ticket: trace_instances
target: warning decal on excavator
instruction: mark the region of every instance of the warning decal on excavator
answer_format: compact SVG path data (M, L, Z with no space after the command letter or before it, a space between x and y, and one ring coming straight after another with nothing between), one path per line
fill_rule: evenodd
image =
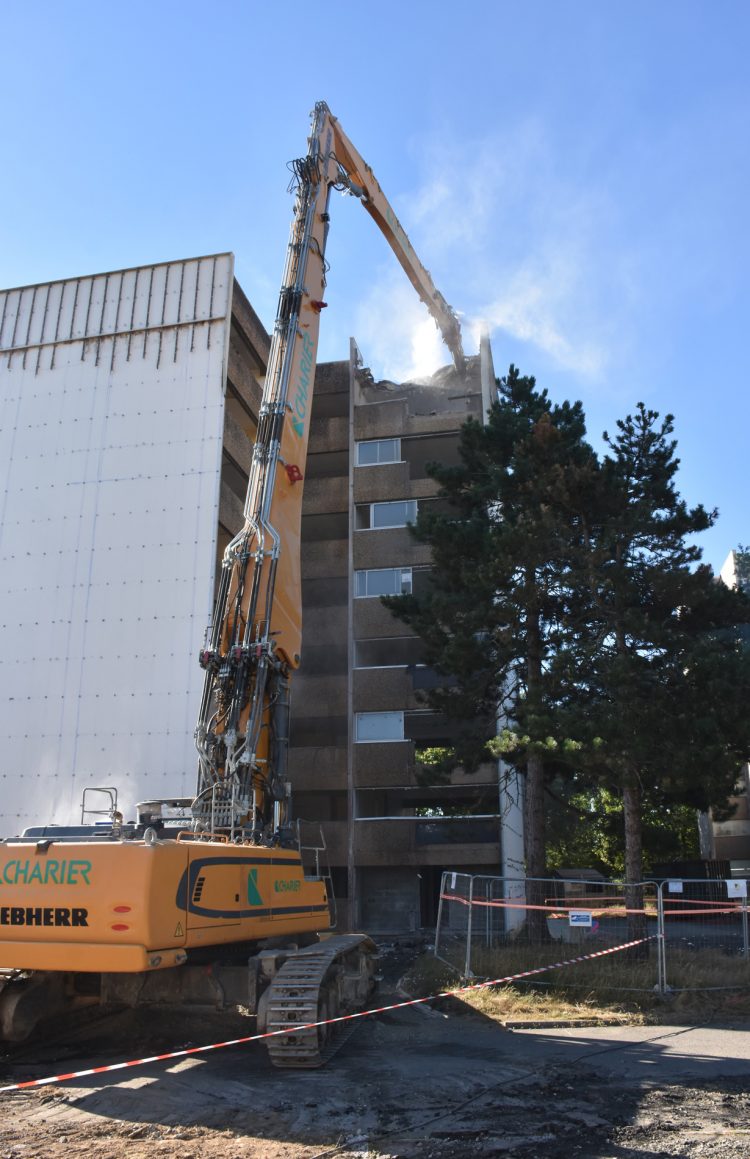
M184 932L183 928L182 923L178 922L173 935L175 938L184 936Z

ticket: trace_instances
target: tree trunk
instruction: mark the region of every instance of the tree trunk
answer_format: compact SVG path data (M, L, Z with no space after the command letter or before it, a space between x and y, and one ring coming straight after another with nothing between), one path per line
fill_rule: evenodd
M544 798L544 759L541 754L532 751L527 755L524 813L527 910L526 915L526 932L531 944L540 944L549 940L546 912L543 908L545 897L545 883L536 879L544 878L546 871L546 844ZM536 590L536 574L530 569L526 582L527 594L527 699L532 711L538 708L541 698L542 674L542 646L540 616L534 605Z
M544 761L541 755L532 752L527 758L524 807L525 817L525 859L527 876L533 878L543 878L546 871L544 794Z
M625 900L627 920L627 933L628 941L646 937L647 929L642 886L643 870L641 796L640 788L634 780L623 788L624 829L625 845ZM634 956L648 956L648 946L634 947Z
M544 792L544 763L542 755L531 753L527 759L524 806L525 853L526 873L526 895L529 908L526 914L526 930L529 941L533 944L540 944L549 940L545 911L541 908L545 901L545 882L536 879L544 878L546 871Z

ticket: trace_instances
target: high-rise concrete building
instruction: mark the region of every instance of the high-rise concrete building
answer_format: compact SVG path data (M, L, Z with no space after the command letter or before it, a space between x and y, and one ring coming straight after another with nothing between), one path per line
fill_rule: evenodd
M442 870L496 873L500 870L500 818L497 765L489 764L470 776L457 771L448 786L433 789L419 784L418 750L451 742L451 725L426 708L420 696L437 678L423 663L419 640L383 607L379 596L418 591L429 575L429 551L414 540L408 527L423 506L436 502L437 485L427 476L427 462L457 462L460 425L470 416L483 420L495 388L490 345L485 341L464 382L450 369L418 384L373 383L353 341L349 360L320 366L316 377L303 516L303 661L294 686L290 765L297 815L323 821L340 910L347 925L375 931L407 931L434 924Z
M75 819L85 785L115 786L127 814L141 798L191 795L197 778L193 733L204 676L196 660L210 612L222 549L239 527L270 339L233 276L232 255L224 254L9 290L0 295L0 466L3 500L0 516L1 696L0 836L11 835L28 823ZM447 370L422 383L374 383L352 342L349 359L317 367L303 515L303 662L293 687L290 769L297 817L323 826L342 925L396 933L434 924L441 870L497 873L501 863L497 768L490 764L439 789L419 785L418 749L450 740L450 728L418 698L436 678L423 664L419 641L384 609L378 596L419 590L429 573L429 555L407 529L420 507L437 501L426 463L456 461L459 428L467 416L484 417L495 386L491 354L487 340L464 382ZM506 821L506 863L515 827Z
M742 561L746 559L747 553L742 549L730 550L722 566L719 575L722 582L731 588L741 587L746 592L750 586L746 577L747 567L742 568Z

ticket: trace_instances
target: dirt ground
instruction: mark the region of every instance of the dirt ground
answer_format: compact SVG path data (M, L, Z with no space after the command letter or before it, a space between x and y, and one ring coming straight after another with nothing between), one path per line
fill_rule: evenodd
M750 1067L716 1077L715 1066L702 1076L700 1058L689 1078L659 1077L660 1027L648 1027L649 1041L639 1042L631 1074L622 1062L617 1072L608 1064L620 1048L614 1027L606 1046L581 1036L548 1052L533 1036L509 1031L476 1014L419 1007L374 1016L363 1021L337 1056L321 1071L286 1072L272 1069L260 1044L234 1047L178 1060L0 1096L0 1159L52 1159L81 1156L180 1159L353 1159L455 1159L498 1156L526 1159L655 1159L699 1156L703 1159L748 1159L750 1148ZM98 1021L0 1057L0 1085L252 1033L253 1023L235 1016L189 1015L141 1010Z

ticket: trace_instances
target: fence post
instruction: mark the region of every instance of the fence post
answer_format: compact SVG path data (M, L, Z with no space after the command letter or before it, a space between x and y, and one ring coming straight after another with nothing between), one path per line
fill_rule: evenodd
M471 969L471 950L472 934L473 912L473 897L474 877L470 875L469 882L469 907L467 929L467 939L464 976L468 978L472 976Z
M491 900L491 894L492 886L491 879L486 877L484 887L485 917L485 927L484 942L485 948L488 952L492 945L492 920L493 910L489 903Z
M657 985L659 994L663 996L667 993L666 970L666 953L665 922L663 892L665 882L661 881L657 887L657 953L658 975Z
M447 871L442 871L441 880L438 910L435 936L434 953L435 958L439 956L438 952L441 927L444 896L446 885Z

